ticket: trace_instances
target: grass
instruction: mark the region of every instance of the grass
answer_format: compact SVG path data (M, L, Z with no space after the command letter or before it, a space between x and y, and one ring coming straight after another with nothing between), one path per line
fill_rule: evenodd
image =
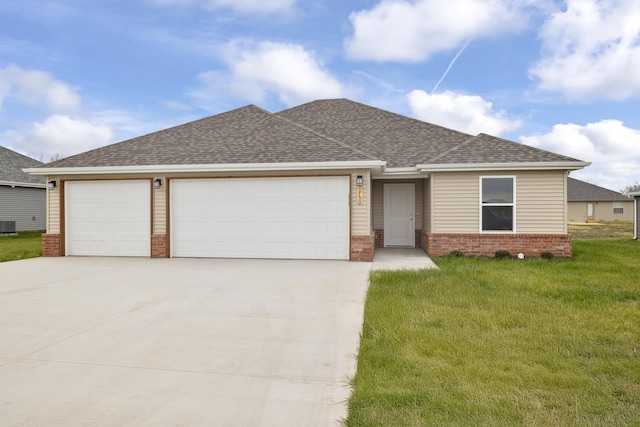
M628 237L633 237L634 227L633 222L608 222L606 223L570 223L568 226L568 233L573 235L573 239L605 238Z
M20 232L16 235L0 236L0 262L17 260L21 259L38 257L42 255L41 246L41 237L42 231L27 231L23 232Z
M351 381L354 389L349 405L348 426L453 426L472 425L607 426L640 425L640 243L631 239L575 240L573 261L532 259L526 261L443 257L435 260L441 270L373 272L365 309L365 316L356 377Z

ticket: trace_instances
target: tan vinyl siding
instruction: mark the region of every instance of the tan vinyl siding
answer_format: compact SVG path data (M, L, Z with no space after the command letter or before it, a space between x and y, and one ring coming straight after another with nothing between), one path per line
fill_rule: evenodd
M369 183L371 182L369 174L369 170L361 170L352 172L351 181L351 231L352 235L370 235L372 230L371 225L371 215L369 207L369 203L371 198L371 191ZM364 203L361 205L356 204L356 193L357 189L356 182L356 178L359 174L363 176L364 199Z
M383 181L379 180L373 180L372 183L372 207L373 225L373 229L379 230L384 228L384 218L383 214L384 210L384 202Z
M61 232L60 221L60 200L61 192L60 185L58 182L58 186L56 189L52 190L47 189L47 220L46 229L47 233L52 234L58 234Z
M517 212L517 233L566 233L566 225L565 221L566 215L566 176L564 171L546 171L544 172L521 172L517 174L516 206Z
M432 221L434 233L478 233L480 228L479 181L481 176L514 176L516 180L516 233L566 233L566 180L564 171L502 171L485 173L467 172L437 173L432 175L433 185L433 206Z
M415 229L422 229L422 225L424 220L424 209L425 204L424 199L424 190L425 186L428 186L428 181L423 179L405 180L392 180L373 180L373 201L372 205L373 213L373 229L384 229L384 184L392 184L411 183L415 184Z
M431 175L432 184L432 233L477 233L479 229L479 173L451 173L439 173Z
M587 202L568 202L568 222L586 222L587 218Z
M161 188L153 190L153 234L166 234L167 218L166 214L167 210L166 195L167 193L166 180L162 179L163 184Z
M426 232L431 232L431 212L432 208L431 203L431 186L432 182L431 179L425 179L423 186L423 199L424 197L423 206L423 221L422 230Z
M634 211L633 200L622 201L624 213L620 214L613 214L613 202L607 201L599 201L593 202L593 217L589 219L601 222L613 222L617 221L626 222L633 222ZM568 202L568 222L587 222L587 206L588 202L584 201Z

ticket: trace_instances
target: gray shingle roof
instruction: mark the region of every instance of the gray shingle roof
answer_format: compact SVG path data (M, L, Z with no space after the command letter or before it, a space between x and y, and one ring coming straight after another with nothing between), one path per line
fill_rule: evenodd
M40 166L43 163L36 160L13 151L4 147L0 146L0 181L33 184L44 184L45 178L41 176L33 176L22 171L23 168L31 168Z
M632 199L627 197L620 193L615 191L582 181L569 177L567 179L567 197L568 201L632 201Z
M248 106L129 140L90 151L47 164L46 167L72 167L127 166L150 165L266 163L309 162L375 160L364 153L349 147L345 144L325 136L254 106Z
M503 139L485 134L480 134L475 137L471 137L463 143L458 145L447 152L430 160L429 163L442 164L477 163L514 163L537 162L555 162L578 161L572 158Z
M406 167L421 164L513 163L524 162L551 162L580 161L575 159L484 134L475 137L471 135L345 99L317 100L275 114L313 128L322 133L349 143L353 146L370 153L379 159L388 161L388 167Z
M352 146L369 153L378 159L387 161L388 167L407 167L425 163L452 147L469 139L471 135L418 120L345 99L331 99L314 101L276 113L277 116L286 118L314 129L321 133L346 142Z
M252 105L69 157L46 165L46 167L75 167L219 164L309 162L375 160L386 161L388 167L412 167L418 164L548 162L578 161L570 158L483 134L474 136L345 99L331 99L311 102L273 114Z

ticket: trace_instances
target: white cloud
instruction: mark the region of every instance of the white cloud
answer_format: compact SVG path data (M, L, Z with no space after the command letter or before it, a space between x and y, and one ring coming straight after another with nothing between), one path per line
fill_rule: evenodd
M529 69L530 76L538 81L539 89L562 92L571 99L595 98L622 99L640 95L640 3L636 0L566 0L567 10L552 14L540 30L540 36L543 42L543 57Z
M603 120L585 125L569 124L556 124L549 133L530 136L521 136L520 140L527 145L562 154L593 163L585 169L571 174L576 177L618 191L626 185L640 179L640 130L626 127L623 122L616 120Z
M289 106L320 98L333 98L345 96L347 90L336 78L332 76L316 58L312 52L307 51L299 45L282 43L266 42L235 41L228 44L224 50L224 58L229 68L228 76L214 71L201 73L199 77L206 87L205 92L201 90L189 94L195 98L203 99L218 95L221 90L227 90L237 97L255 103L261 102L271 95L275 95L280 101Z
M25 70L15 65L10 65L0 70L0 107L5 97L15 97L22 103L29 106L46 108L51 111L74 111L80 108L81 99L76 89L56 79L48 73L37 70Z
M189 5L193 3L199 4L206 8L212 9L225 8L229 8L241 12L251 13L256 12L260 13L281 12L286 12L291 10L295 4L297 0L152 0L155 4L163 6L178 5Z
M35 122L27 129L20 131L10 131L5 135L17 150L28 154L36 158L42 156L45 162L56 154L66 157L111 143L113 135L111 128L107 124L93 122L85 119L56 114L48 117L42 122Z
M479 96L459 94L451 91L446 91L442 93L430 94L421 90L414 90L408 94L408 102L414 116L419 119L474 135L482 133L498 136L504 132L517 129L521 124L521 120L509 118L504 110L494 110L492 103Z
M348 57L357 60L392 61L415 62L426 60L434 54L456 48L473 38L490 36L517 31L527 27L529 13L535 4L535 9L546 8L547 1L532 2L525 0L457 0L454 5L448 0L420 0L416 1L398 0L384 0L371 9L352 13L349 18L354 28L354 35L345 41L345 47Z

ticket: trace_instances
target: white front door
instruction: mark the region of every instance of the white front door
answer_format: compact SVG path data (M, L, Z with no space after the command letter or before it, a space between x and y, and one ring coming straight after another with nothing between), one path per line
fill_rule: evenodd
M594 214L593 203L587 203L587 217L589 218L593 218L594 216Z
M415 229L414 220L415 188L414 184L384 184L384 246L392 246L415 247Z

